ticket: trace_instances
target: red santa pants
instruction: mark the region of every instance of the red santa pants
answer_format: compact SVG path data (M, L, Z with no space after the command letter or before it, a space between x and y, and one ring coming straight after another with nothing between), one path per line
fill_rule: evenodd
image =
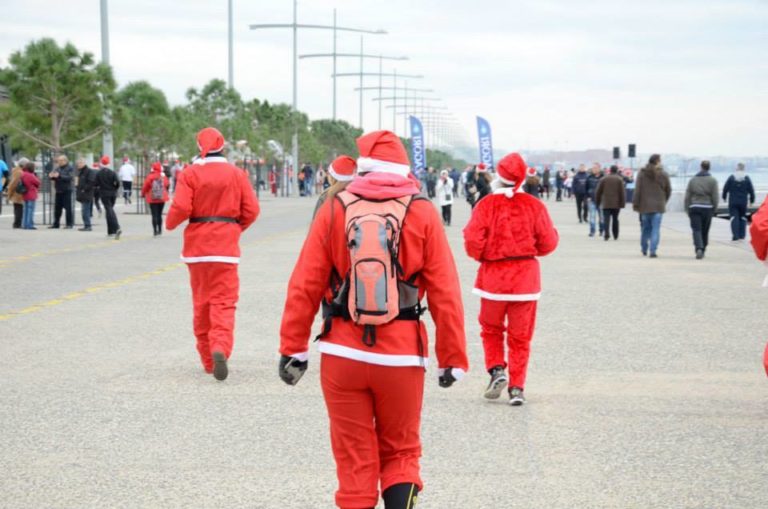
M415 483L421 488L419 460L421 454L420 423L423 395L424 369L416 366L398 367L374 365L324 353L321 364L321 383L330 420L332 450L336 462L339 487L336 493L336 504L343 509L376 507L379 499L379 483L382 491L398 483Z
M537 301L497 301L482 298L479 319L485 355L486 370L499 365L509 367L509 386L524 388L530 351L530 342L533 336L535 324L537 307ZM505 331L508 350L508 365L505 361L504 349Z
M223 352L228 359L233 348L236 305L239 295L238 265L229 263L213 263L205 262L188 264L193 301L194 315L193 326L201 361L206 371L211 371L213 366L211 352Z

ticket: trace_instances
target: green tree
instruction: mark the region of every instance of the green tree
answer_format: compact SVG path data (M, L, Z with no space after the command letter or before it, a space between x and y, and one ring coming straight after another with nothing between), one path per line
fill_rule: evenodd
M115 131L116 145L121 148L132 152L137 152L147 160L153 154L161 151L172 144L172 124L171 111L164 93L160 90L153 87L146 81L139 81L128 84L116 94L115 103Z
M23 50L12 54L7 68L0 70L0 84L7 88L9 100L0 110L3 120L23 138L39 145L59 151L85 143L99 135L104 128L103 115L105 106L110 104L115 87L111 69L105 65L96 63L91 53L81 53L70 42L61 47L52 39L47 38L29 43Z
M342 153L356 158L358 153L355 140L363 134L362 130L353 126L342 120L320 119L311 122L311 131L317 143L321 148L322 152L321 158L329 162Z

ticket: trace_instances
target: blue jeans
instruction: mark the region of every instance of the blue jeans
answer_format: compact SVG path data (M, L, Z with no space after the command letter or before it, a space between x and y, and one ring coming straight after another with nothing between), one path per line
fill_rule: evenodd
M602 210L598 208L594 200L590 199L588 201L588 217L590 228L590 235L594 235L596 228L596 223L599 223L600 234L602 234L604 230L604 221L603 217Z
M661 213L648 213L646 214L641 214L641 249L644 254L648 253L650 243L650 253L655 254L657 250L660 239L660 230L663 214Z
M87 228L91 228L91 220L93 208L93 201L82 201L81 204L81 214L84 226Z
M733 240L746 239L747 219L747 204L729 204L729 212L731 224L732 236Z
M29 200L24 202L23 216L22 221L22 227L25 229L30 229L34 227L34 216L36 201L34 200Z

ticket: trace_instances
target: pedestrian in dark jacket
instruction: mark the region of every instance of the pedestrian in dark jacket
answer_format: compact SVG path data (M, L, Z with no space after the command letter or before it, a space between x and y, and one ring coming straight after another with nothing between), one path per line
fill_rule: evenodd
M588 195L587 190L587 183L588 175L586 170L586 166L582 164L579 167L575 175L573 176L571 185L572 193L575 198L577 209L577 214L580 224L588 220L588 210L587 199Z
M81 205L81 215L84 226L78 231L92 231L91 219L94 199L94 192L96 177L96 172L90 169L87 165L84 159L80 158L77 162L77 172L76 199Z
M696 255L696 260L704 257L708 242L709 232L713 216L718 206L719 196L718 181L709 174L710 161L701 161L701 171L689 181L686 191L684 204L686 211L689 215Z
M545 167L542 177L542 184L541 182L543 192L548 200L550 196L551 180L551 171L549 167Z
M556 194L556 201L562 201L562 197L565 179L564 171L558 171L555 178Z
M475 184L477 191L477 202L476 200L475 205L479 200L488 195L492 193L491 184L492 177L488 172L484 164L481 163L478 167L476 174Z
M755 191L750 178L746 175L744 163L738 163L736 170L727 180L724 186L722 196L723 200L728 200L729 212L733 241L746 239L747 215L748 205L754 205L755 201Z
M596 192L596 202L603 212L604 223L604 238L607 242L610 238L609 231L612 232L614 240L617 240L619 235L619 216L620 210L624 208L626 203L626 193L624 181L622 177L618 175L618 166L612 164L609 174L600 180Z
M671 195L671 187L669 177L661 165L661 155L654 154L650 157L648 165L641 170L637 177L635 192L633 198L633 209L640 214L642 227L641 240L641 251L644 256L648 255L649 249L651 258L656 258L658 245L660 241L660 229L663 215L666 210L666 205Z
M597 226L601 237L604 232L604 221L601 210L596 199L596 191L600 181L603 177L601 168L599 163L594 163L591 172L586 181L587 192L588 214L590 230L589 236L594 238Z
M100 169L97 174L95 183L102 202L104 206L107 223L108 236L119 240L120 236L122 232L116 215L114 209L118 189L122 186L116 173L108 167L110 160L108 156L102 156L101 161Z
M60 155L57 161L58 167L49 173L49 179L55 183L54 222L48 229L56 229L60 228L60 221L63 210L65 213L66 224L65 229L72 229L74 225L73 207L72 198L72 183L74 175L74 171L65 155Z

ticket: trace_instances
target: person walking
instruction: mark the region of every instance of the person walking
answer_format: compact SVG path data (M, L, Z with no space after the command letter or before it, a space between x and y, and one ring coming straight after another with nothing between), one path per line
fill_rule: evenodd
M571 192L575 198L578 219L580 224L584 222L588 221L588 190L587 181L589 177L586 170L586 165L580 165L576 174L572 176L571 187Z
M132 203L132 186L136 173L136 169L131 163L128 157L123 157L123 163L118 171L119 177L122 184L124 202L126 205Z
M633 209L640 214L641 226L641 251L644 257L650 253L650 258L657 258L657 249L660 242L660 231L663 215L666 211L666 205L671 195L671 186L668 174L664 171L659 154L653 154L649 159L648 164L638 172L635 190L633 197Z
M30 161L25 164L21 178L23 185L23 194L24 204L22 224L23 229L30 230L37 230L34 223L35 207L38 195L40 184L40 180L35 174L35 163Z
M60 155L57 161L58 167L49 173L49 177L55 184L54 221L48 229L59 229L62 212L65 212L65 216L66 224L65 229L72 229L74 226L74 222L72 198L72 183L74 175L74 171L65 155Z
M481 297L480 314L479 318L485 358L485 366L490 376L490 382L484 393L485 399L498 399L504 389L508 390L510 406L519 406L525 402L524 391L531 342L535 326L537 303L541 293L539 263L536 257L548 255L557 248L559 237L546 208L540 200L520 190L526 177L526 163L518 153L511 153L498 162L498 178L495 184L499 186L492 195L479 202L463 232L466 253L480 263L472 293ZM509 363L505 358L505 331Z
M618 173L619 170L617 165L612 165L609 170L609 174L600 180L596 192L596 203L600 207L604 221L604 240L608 241L612 232L614 240L618 240L620 227L619 226L619 214L626 204L626 192L624 180Z
M435 168L429 167L427 171L426 177L427 193L429 198L432 199L436 197L436 190L438 178Z
M548 201L550 197L551 181L551 171L549 167L550 166L546 166L543 172L542 179L542 189L545 196Z
M240 259L239 239L242 233L257 219L260 209L247 172L229 163L224 156L225 138L216 128L206 127L197 134L197 145L200 150L200 158L180 175L173 201L166 219L166 227L170 232L185 221L189 221L184 233L182 259L189 271L194 313L193 325L197 348L204 370L221 382L228 377L228 361L232 352L234 340L235 313L239 290L238 266Z
M736 170L727 180L724 186L722 196L723 201L728 200L729 214L733 241L743 240L746 238L748 206L754 205L755 201L755 190L750 178L746 174L744 163L738 163Z
M443 223L446 226L450 226L451 222L453 198L454 182L447 170L442 170L437 184L436 191L439 205L441 207Z
M325 201L329 199L333 199L336 195L345 189L354 178L357 168L356 161L351 157L343 154L339 156L329 165L327 177L330 186L321 193L318 199L313 215L313 219Z
M76 201L81 204L81 215L83 222L83 227L79 228L78 231L92 231L92 227L91 220L93 208L95 183L96 179L96 172L90 169L83 158L79 158L76 163L77 167Z
M592 167L591 172L587 178L587 200L589 224L590 229L589 236L594 237L597 228L599 228L599 235L603 237L604 229L604 222L602 212L596 199L596 191L600 182L603 177L601 167L597 162Z
M95 186L104 207L107 225L107 236L119 240L122 233L114 208L117 197L118 189L120 189L120 181L117 175L113 170L109 168L110 160L109 156L104 155L100 161L100 168L96 175L95 182Z
M485 163L479 163L476 168L474 183L477 191L476 199L474 203L475 205L483 198L492 192L491 184L492 178Z
M462 300L457 270L448 241L434 206L420 194L418 181L412 176L405 148L397 135L389 131L376 131L357 138L359 176L342 192L322 206L312 224L289 282L281 327L278 372L282 381L294 386L308 368L310 334L317 309L330 290L332 299L323 303L325 323L317 345L322 356L320 380L330 422L330 434L338 481L335 499L339 508L372 508L377 506L380 487L385 509L411 509L422 486L419 461L421 454L420 424L427 357L430 351L420 303L426 293L435 324L438 382L441 387L451 387L468 369ZM387 243L378 242L382 223L375 217L388 217ZM358 288L371 298L356 298ZM383 284L386 296L377 290Z
M26 158L20 158L11 171L9 178L7 193L8 200L13 206L13 229L21 229L23 225L24 197L24 193L19 191L19 184L22 184L21 191L25 190L25 186L22 181L22 177L24 172L23 168L30 161Z
M524 186L523 187L523 191L532 196L536 198L541 198L540 194L542 186L541 181L539 177L535 168L528 168Z
M685 193L684 206L689 216L695 250L696 259L703 259L708 245L709 233L712 219L718 207L719 195L719 188L717 180L710 173L710 161L701 161L701 170L689 182Z
M451 168L449 174L449 175L453 182L453 197L458 199L459 195L459 191L461 176L460 172L455 168Z
M564 183L566 178L564 170L560 170L562 171L557 171L555 179L556 195L556 201L561 202L563 198Z
M152 217L153 235L156 237L162 235L163 211L166 203L169 199L169 192L170 182L167 176L164 174L162 165L158 162L154 162L151 166L151 171L145 180L141 190L141 194L145 199L150 208Z

